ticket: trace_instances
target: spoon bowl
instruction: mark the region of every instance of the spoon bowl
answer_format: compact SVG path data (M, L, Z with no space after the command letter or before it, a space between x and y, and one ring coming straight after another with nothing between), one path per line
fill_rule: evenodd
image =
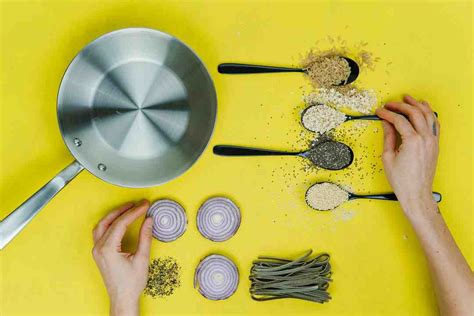
M319 167L323 168L327 170L341 170L351 165L354 159L354 154L351 148L345 144L336 141L330 140L323 140L316 144L306 151L300 153L299 156L309 159L313 164ZM337 153L337 156L334 154Z
M349 84L355 81L357 78L360 72L360 69L357 63L353 60L347 57L341 57L344 59L348 62L350 69L350 73L346 81L342 81L339 85L344 85Z

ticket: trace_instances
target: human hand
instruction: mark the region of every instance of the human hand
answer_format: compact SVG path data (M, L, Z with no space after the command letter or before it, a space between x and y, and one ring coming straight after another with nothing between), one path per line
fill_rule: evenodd
M411 204L421 201L428 203L434 203L432 196L432 185L437 163L440 129L440 125L434 113L427 102L423 101L419 102L407 94L401 102L389 102L382 108L377 109L376 114L383 119L384 137L384 149L382 158L386 175L405 212L409 212ZM401 144L397 147L397 133L401 138Z
M104 217L96 226L93 231L94 248L92 252L95 261L102 275L110 300L110 311L111 315L138 315L138 300L147 283L151 241L152 218L146 218L143 222L140 231L138 246L136 253L125 253L121 251L122 238L126 232L128 226L142 215L145 214L149 207L149 203L146 199L136 204L130 202L121 206Z

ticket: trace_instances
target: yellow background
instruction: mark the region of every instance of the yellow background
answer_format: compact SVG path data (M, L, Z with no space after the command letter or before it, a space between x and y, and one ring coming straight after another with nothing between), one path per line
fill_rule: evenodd
M67 315L106 314L109 308L106 293L91 256L93 226L110 209L126 201L144 197L153 200L164 197L176 199L187 209L190 227L179 241L167 244L154 241L151 257L172 255L182 264L182 286L168 299L142 298L143 314L279 314L431 315L437 311L424 257L414 234L396 203L379 201L350 202L337 210L325 213L310 211L303 201L304 192L311 183L328 179L350 185L357 192L384 192L390 189L381 171L367 176L355 167L339 172L304 172L300 158L261 158L233 159L213 156L211 146L224 143L268 147L278 149L304 148L298 119L302 90L309 90L309 83L299 74L224 76L216 73L219 62L248 62L284 65L294 64L320 39L340 36L349 43L368 42L368 50L382 58L375 70L363 72L357 82L362 86L379 90L380 102L400 98L405 91L430 101L440 116L442 131L439 165L434 187L444 198L440 208L454 236L470 265L474 265L473 239L472 164L472 7L470 2L401 2L282 1L1 1L1 130L1 217L5 216L73 159L63 143L56 122L56 97L61 77L68 64L80 49L100 35L123 27L144 26L168 32L190 45L204 60L215 82L219 103L217 126L210 145L200 160L183 176L165 185L146 189L126 189L103 183L85 170L60 193L1 254L1 274L0 311L3 315ZM329 288L334 300L322 305L294 300L259 302L250 300L248 274L251 263L258 255L294 256L309 248L331 253L335 280ZM216 302L206 300L191 287L194 269L200 259L213 251L229 255L240 268L241 280L237 293L226 301ZM241 207L243 220L239 232L226 243L213 243L200 236L195 226L196 209L211 195L225 195L235 200ZM372 163L379 170L382 139L380 122L372 122L362 135L341 138L354 146L360 166L367 171ZM135 243L137 226L126 242L128 248ZM353 126L349 122L343 128L349 132Z

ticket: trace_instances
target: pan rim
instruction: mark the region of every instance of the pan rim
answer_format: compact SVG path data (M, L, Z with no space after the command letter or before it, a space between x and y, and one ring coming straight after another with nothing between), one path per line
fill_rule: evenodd
M210 145L211 140L214 135L218 112L218 102L217 93L214 81L208 68L204 62L194 50L184 42L171 34L155 29L144 27L129 27L112 31L101 35L90 42L79 51L68 64L61 78L56 99L56 116L61 137L68 150L75 160L85 169L94 176L107 183L126 188L147 188L167 183L187 173L192 167L199 160ZM83 53L86 49L95 46L100 41L104 39L115 35L119 33L132 33L135 32L146 32L158 34L169 38L177 42L189 50L204 69L205 73L210 82L212 95L210 97L214 105L214 113L208 139L203 147L194 159L190 160L189 164L174 175L166 179L142 185L138 183L132 184L126 184L114 182L102 177L99 173L92 170L83 163L84 159L80 159L75 155L66 141L63 126L60 117L60 96L63 89L63 84L73 65Z

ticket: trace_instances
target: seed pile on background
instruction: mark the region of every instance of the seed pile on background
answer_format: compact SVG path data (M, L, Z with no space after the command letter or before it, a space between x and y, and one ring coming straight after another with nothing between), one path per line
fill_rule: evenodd
M326 89L328 88L321 88L314 92L303 96L304 102L308 105L323 104L332 106L337 109L346 108L350 109L350 110L364 114L369 114L377 103L377 97L374 90L370 89L366 90L362 90L352 87L349 90L346 86L345 90L334 88Z
M149 267L148 279L144 294L153 297L153 298L160 297L162 298L173 294L176 288L177 288L181 285L180 276L181 267L180 267L175 259L171 257L165 257L163 258L159 258L153 259Z

